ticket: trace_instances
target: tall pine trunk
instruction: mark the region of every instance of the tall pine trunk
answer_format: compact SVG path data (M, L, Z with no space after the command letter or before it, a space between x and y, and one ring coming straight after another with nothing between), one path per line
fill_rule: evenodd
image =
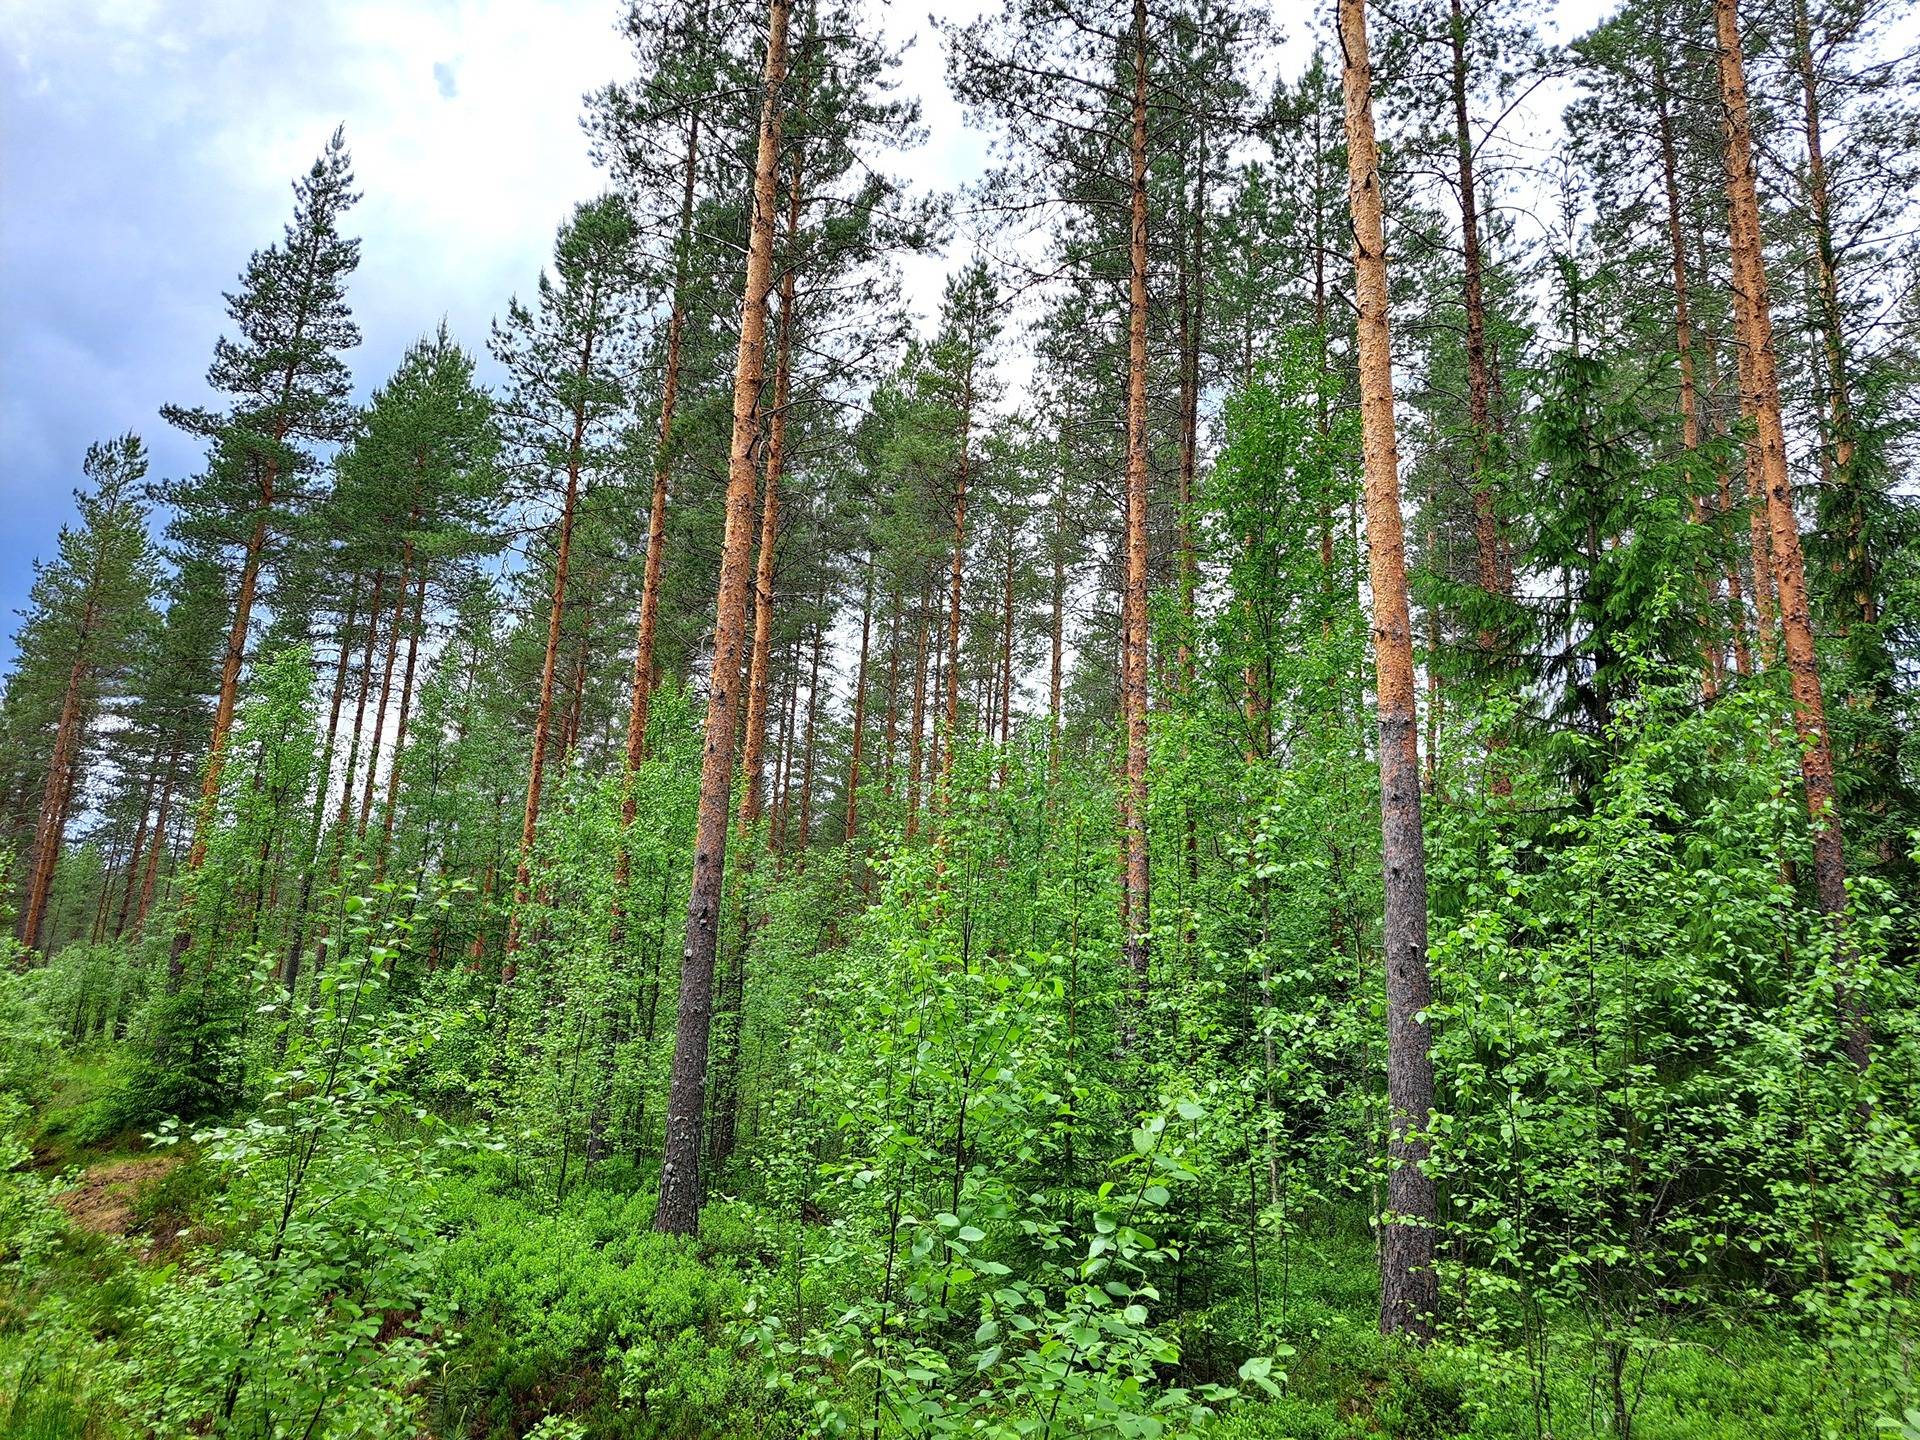
M758 819L764 804L761 772L764 754L775 566L779 518L779 486L783 477L786 415L791 396L791 363L795 321L796 266L791 256L779 284L780 307L776 350L773 406L769 417L758 550L754 582L754 620L749 676L739 823L743 836ZM796 157L790 178L785 233L790 250L795 243L802 201L802 162Z
M1677 152L1669 106L1664 49L1656 44L1653 95L1659 135L1674 299L1673 322L1676 348L1683 449L1690 458L1698 451L1702 437L1696 386L1689 281L1682 208L1677 173ZM1724 658L1719 639L1713 632L1712 606L1702 620L1703 695L1709 703L1715 698L1723 678ZM1693 524L1706 524L1707 515L1700 496L1689 492L1689 517Z
M37 947L67 822L74 786L74 761L83 724L83 698L90 667L88 654L96 627L98 606L91 593L83 608L78 646L66 683L37 821L34 843L34 864L19 930L20 943L30 948Z
M762 379L775 217L775 175L782 124L781 89L786 70L788 0L768 0L768 33L745 282L734 384L726 516L716 602L715 640L704 738L693 875L682 959L666 1136L655 1229L689 1236L697 1231L701 1195L700 1156L715 955L723 891L735 730L751 552L756 477L753 462L757 402Z
M1425 1342L1432 1337L1437 1291L1434 1267L1435 1186L1425 1170L1434 1085L1425 1012L1431 1000L1427 955L1427 895L1412 648L1394 420L1385 246L1364 0L1338 0L1356 278L1357 330L1380 753L1388 1023L1388 1215L1383 1224L1381 1329Z
M1748 361L1743 378L1743 407L1755 426L1759 476L1764 489L1775 582L1779 589L1781 633L1801 748L1801 771L1813 828L1813 871L1818 904L1837 927L1845 927L1847 902L1846 869L1833 766L1782 421L1779 382L1764 261L1750 115L1735 0L1715 0L1720 79L1727 138L1726 154L1736 322ZM1842 1041L1849 1058L1863 1071L1872 1057L1869 1021L1857 993L1848 987L1840 996Z
M1150 945L1149 849L1146 825L1147 784L1148 614L1147 283L1147 14L1145 0L1134 0L1131 43L1133 76L1131 88L1128 367L1126 418L1125 532L1125 599L1123 610L1122 706L1126 733L1126 780L1123 809L1125 842L1123 961L1131 976L1135 1003L1144 1016Z
M909 840L917 834L921 782L923 735L927 694L927 663L929 606L924 597L916 607L915 620L916 639L913 696L910 724L906 786L906 810L905 833Z
M523 926L522 911L528 902L532 863L550 734L556 669L566 602L572 536L576 516L587 419L587 402L584 394L574 402L574 422L567 452L567 478L556 553L548 623L523 815L513 901L504 950L502 981L510 983L515 973L515 958ZM582 381L590 374L597 333L597 280L577 370Z

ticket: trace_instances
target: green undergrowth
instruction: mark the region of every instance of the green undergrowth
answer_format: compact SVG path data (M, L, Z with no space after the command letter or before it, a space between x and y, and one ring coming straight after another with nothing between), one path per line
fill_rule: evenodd
M372 1327L374 1348L415 1347L419 1364L386 1367L397 1393L355 1401L358 1427L316 1426L311 1434L407 1434L478 1440L732 1440L784 1440L822 1432L750 1349L750 1297L789 1282L787 1252L804 1226L738 1200L711 1203L698 1241L654 1235L651 1183L622 1164L603 1164L560 1198L483 1144L465 1147L417 1200L435 1227L417 1281L442 1321L428 1333L416 1314L384 1313ZM244 1175L194 1152L149 1170L130 1196L125 1235L99 1234L70 1219L55 1199L95 1167L125 1160L125 1136L86 1146L71 1141L65 1119L84 1110L99 1073L84 1059L68 1067L37 1116L10 1100L6 1174L0 1177L0 1433L23 1440L109 1440L148 1435L295 1434L266 1411L226 1430L167 1388L174 1346L206 1329L184 1310L210 1305L246 1247ZM1156 1432L1224 1440L1532 1440L1621 1434L1600 1352L1577 1316L1545 1317L1541 1340L1414 1349L1379 1336L1373 1248L1352 1217L1336 1215L1266 1257L1260 1286L1191 1299L1167 1325L1180 1358L1161 1367L1168 1383L1228 1384L1249 1356L1274 1356L1273 1392L1221 1403L1213 1420ZM1850 1432L1815 1348L1779 1322L1716 1328L1678 1321L1631 1353L1624 1383L1633 1440L1782 1440ZM394 1131L378 1143L401 1150L418 1139Z

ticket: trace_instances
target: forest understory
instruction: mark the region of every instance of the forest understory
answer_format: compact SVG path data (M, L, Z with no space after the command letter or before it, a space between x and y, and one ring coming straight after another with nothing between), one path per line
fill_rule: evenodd
M584 136L604 176L476 355L439 324L376 386L353 373L356 176L343 131L296 182L286 230L245 261L199 400L161 413L206 448L199 473L160 480L132 431L89 448L72 519L36 567L0 709L0 1434L30 1440L211 1436L571 1440L978 1436L1001 1440L1920 1440L1920 529L1914 472L1920 378L1920 108L1910 18L1881 0L1630 0L1578 39L1556 40L1528 0L1345 0L1279 21L1237 0L1011 0L925 31L991 158L957 189L908 178L923 122L895 41L860 0L641 0L616 14L627 77L585 98ZM934 254L950 265L937 306L912 307L902 276Z

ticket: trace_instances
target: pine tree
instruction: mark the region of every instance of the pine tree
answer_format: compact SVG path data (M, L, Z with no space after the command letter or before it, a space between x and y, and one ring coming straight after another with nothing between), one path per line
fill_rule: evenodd
M1757 188L1754 144L1736 0L1714 0L1722 104L1726 128L1726 179L1729 202L1737 328L1743 351L1742 409L1756 429L1751 445L1764 491L1774 578L1779 587L1781 636L1802 752L1801 771L1814 837L1813 873L1819 905L1837 928L1845 926L1847 907L1846 864L1834 780L1834 768L1785 439ZM1854 1064L1864 1071L1872 1056L1870 1024L1856 993L1842 997L1843 1044Z
M56 558L36 568L36 576L17 643L21 658L5 688L6 731L30 754L46 756L36 788L37 801L24 900L20 908L19 937L26 946L37 946L67 826L89 762L100 746L91 731L105 704L120 693L128 670L151 626L156 572L139 490L149 462L140 437L130 433L89 446L82 464L87 484L74 492L80 524L60 530Z
M770 0L749 241L734 388L726 524L716 603L715 637L704 739L693 878L682 961L666 1145L655 1229L665 1233L696 1233L701 1195L699 1171L714 967L723 884L753 518L756 408L763 372L776 214L776 175L781 136L790 15L787 0Z
M161 493L176 511L169 530L181 543L239 551L232 615L202 786L203 803L217 795L261 576L300 514L316 500L322 474L313 446L344 440L351 429L350 376L341 354L361 339L346 302L345 283L359 261L359 241L339 233L344 213L357 199L343 132L337 129L307 175L295 184L294 214L281 243L254 253L226 307L236 335L219 339L207 378L211 388L230 398L222 410L169 405L163 412L171 422L210 441L207 469L199 479L164 486ZM197 833L186 866L197 869L208 837Z
M526 901L552 728L555 680L567 603L572 540L583 494L620 454L635 363L634 327L638 305L633 222L622 201L610 195L579 207L557 237L552 274L542 274L535 309L514 301L504 323L495 326L493 351L511 377L500 409L521 494L542 504L559 500L550 602L533 732L504 978L510 979Z
M1384 1333L1431 1339L1438 1296L1434 1260L1438 1214L1434 1182L1426 1173L1434 1089L1425 1009L1432 1003L1427 954L1427 897L1410 622L1402 535L1379 162L1373 122L1372 81L1364 0L1340 0L1339 17L1354 242L1367 528L1376 672L1386 916L1383 940L1387 965L1389 1213L1383 1221L1381 1327Z

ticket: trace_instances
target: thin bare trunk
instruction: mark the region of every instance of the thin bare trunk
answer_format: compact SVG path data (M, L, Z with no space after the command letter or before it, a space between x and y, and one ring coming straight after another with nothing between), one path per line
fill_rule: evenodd
M407 611L408 582L412 574L414 549L410 533L404 543L402 566L389 626L380 693L369 750L369 760L356 828L356 836L363 839L369 822L379 769L379 760L398 652L400 634Z
M905 833L909 840L917 834L922 762L922 744L927 694L928 606L923 598L915 611L915 634L916 638L913 700L909 735Z
M654 683L657 620L664 561L665 517L673 459L673 430L681 372L690 270L693 205L699 148L699 114L691 115L683 167L681 206L651 500L626 749L628 780L644 754L650 697ZM616 864L616 890L623 890L631 867L624 838L636 811L630 784L622 808L622 841Z
M870 551L864 569L861 639L854 690L854 703L851 732L845 828L845 839L850 842L857 837L858 795L861 773L873 597L874 561Z
M798 826L795 845L800 857L796 865L803 864L812 829L812 790L813 786L820 672L824 642L824 626L816 619L813 636L805 722Z
M950 566L945 702L944 757L937 768L934 805L939 806L957 745L959 708L960 657L964 568L967 548L966 517L970 471L970 437L974 394L974 360L969 356L963 380L960 417L961 421L955 486L953 544ZM943 742L936 735L936 747Z
M523 910L530 897L531 870L550 734L556 667L565 610L573 531L576 517L587 417L585 397L575 402L573 428L567 452L567 478L557 544L546 639L521 830L512 911L509 917L501 979L510 984L516 973L515 957L521 936ZM597 329L597 313L592 313L582 345L577 374L583 379L590 374Z
M1683 447L1690 457L1698 451L1701 439L1699 405L1696 391L1689 281L1683 217L1677 174L1677 152L1669 107L1664 49L1656 43L1653 93L1660 141L1674 297L1674 323ZM1712 622L1711 604L1703 628L1703 697L1710 703L1717 695L1724 672L1724 656ZM1701 497L1689 492L1689 516L1693 524L1705 524L1707 516Z
M392 758L390 762L378 862L377 877L384 876L396 818L401 776L401 762L406 742L417 667L418 650L423 626L427 578L423 565L417 580Z

